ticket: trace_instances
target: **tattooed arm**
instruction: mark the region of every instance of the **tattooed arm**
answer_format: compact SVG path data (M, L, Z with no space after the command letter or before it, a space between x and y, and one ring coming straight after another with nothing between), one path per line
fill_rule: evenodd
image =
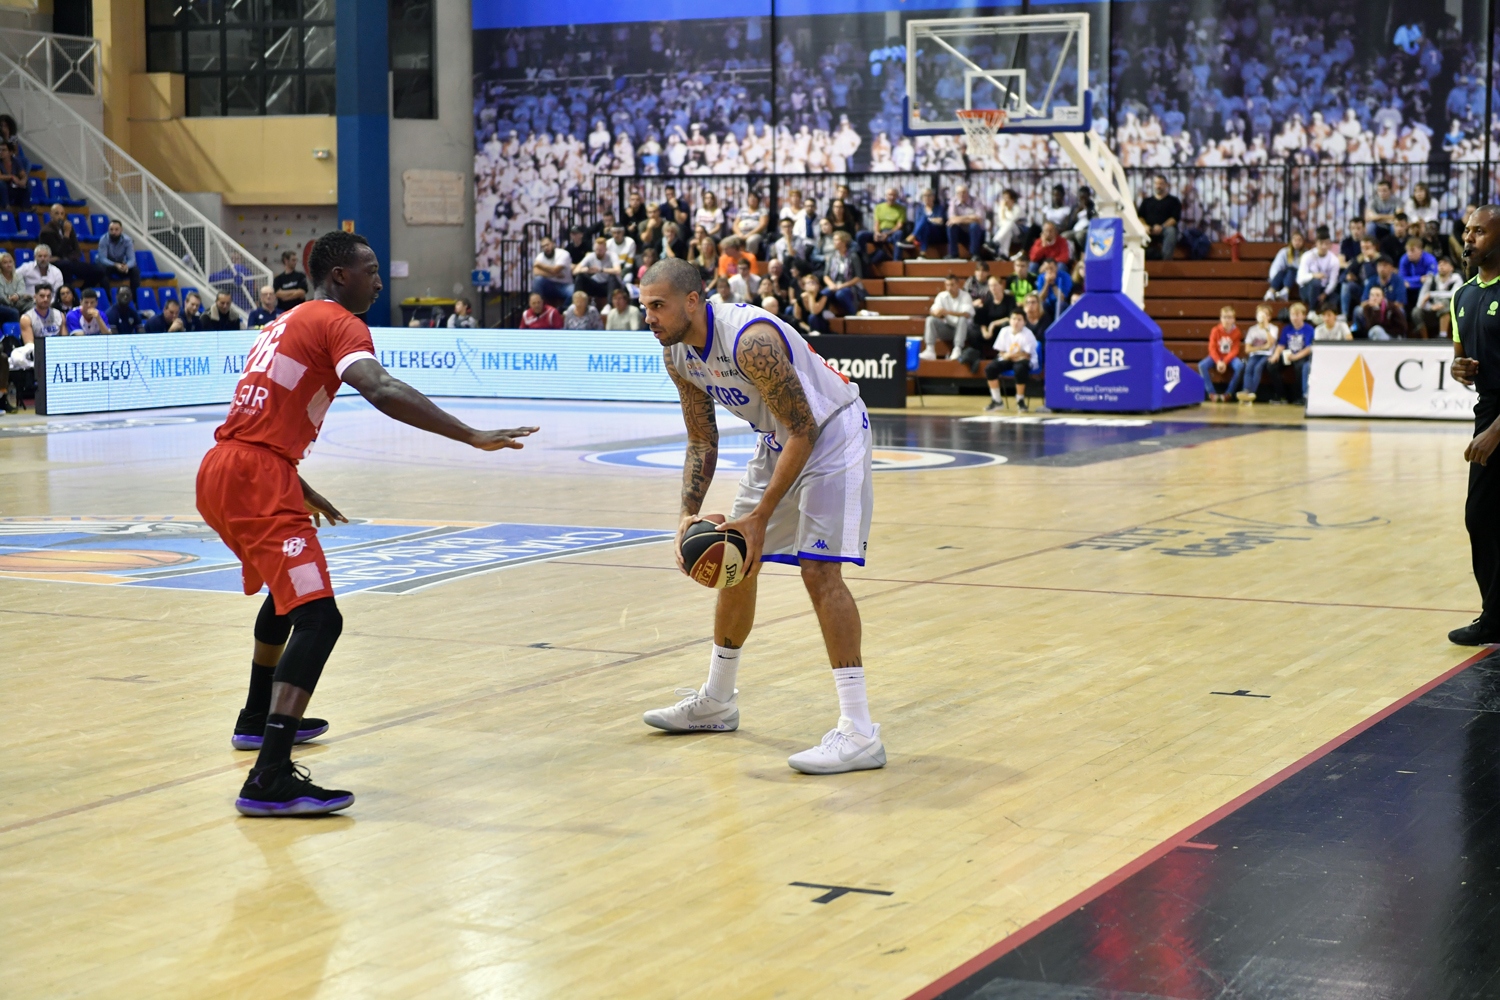
M740 530L747 539L750 575L758 572L766 525L772 513L801 473L811 453L819 432L780 331L767 322L751 324L740 334L735 359L746 378L754 384L769 408L788 432L770 481L755 509L730 525Z
M688 436L683 473L679 527L674 548L680 569L684 569L681 559L682 534L698 517L701 505L715 473L718 449L718 434L714 402L703 390L683 379L672 363L669 349L663 353L666 368L678 391Z

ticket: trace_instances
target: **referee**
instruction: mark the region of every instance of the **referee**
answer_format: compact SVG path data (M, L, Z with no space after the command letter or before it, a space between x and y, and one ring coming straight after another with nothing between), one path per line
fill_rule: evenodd
M1471 543L1473 570L1482 598L1482 614L1470 624L1449 632L1450 642L1463 645L1500 644L1500 459L1495 455L1500 439L1500 329L1500 205L1489 204L1476 209L1466 218L1463 242L1465 264L1477 270L1450 298L1450 315L1455 354L1450 371L1455 380L1478 391L1475 409L1475 435L1465 450L1465 460L1471 463L1465 520ZM1487 464L1496 457L1496 468Z

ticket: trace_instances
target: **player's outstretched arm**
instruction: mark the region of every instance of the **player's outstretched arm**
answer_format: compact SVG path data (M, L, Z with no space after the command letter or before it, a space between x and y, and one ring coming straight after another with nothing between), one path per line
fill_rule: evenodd
M519 449L524 446L516 439L536 432L539 427L523 427L511 429L485 431L472 428L437 406L423 394L389 374L376 360L366 358L349 365L342 377L379 411L403 423L488 451L510 448Z

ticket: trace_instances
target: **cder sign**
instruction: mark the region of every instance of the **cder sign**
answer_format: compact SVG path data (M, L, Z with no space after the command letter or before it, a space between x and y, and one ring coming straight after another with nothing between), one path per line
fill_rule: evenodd
M1315 343L1313 350L1306 412L1310 416L1335 416L1472 420L1477 393L1452 380L1450 366L1454 356L1451 341L1419 341Z
M859 386L861 398L868 407L904 408L906 404L906 358L904 337L885 335L825 335L808 338L808 342L824 361Z

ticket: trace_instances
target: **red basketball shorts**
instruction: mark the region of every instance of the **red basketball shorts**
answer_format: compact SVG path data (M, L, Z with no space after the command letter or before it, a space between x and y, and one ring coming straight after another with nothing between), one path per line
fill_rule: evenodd
M252 595L268 584L279 616L316 599L333 596L326 560L304 502L295 466L270 450L229 441L218 444L204 456L197 478L197 509L242 563L244 594Z

